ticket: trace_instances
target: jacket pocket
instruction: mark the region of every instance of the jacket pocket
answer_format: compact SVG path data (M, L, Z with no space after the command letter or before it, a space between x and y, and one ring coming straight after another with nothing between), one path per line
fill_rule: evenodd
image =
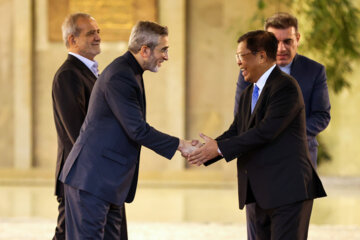
M127 165L129 163L128 159L119 153L109 149L103 149L102 154L103 157L107 158L116 162L122 165Z

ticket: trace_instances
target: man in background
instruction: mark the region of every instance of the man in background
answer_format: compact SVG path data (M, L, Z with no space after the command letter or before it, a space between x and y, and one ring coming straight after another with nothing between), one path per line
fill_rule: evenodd
M58 70L55 75L52 89L53 109L58 140L58 151L56 169L56 178L55 193L58 203L58 218L54 238L56 240L65 239L65 201L64 186L58 179L60 173L67 157L80 132L81 127L86 115L91 91L98 76L98 64L94 59L100 52L100 30L95 19L89 15L84 13L76 13L68 16L65 20L62 26L63 39L68 51L68 56L66 60ZM120 207L117 212L119 221L118 229L121 225L121 230L122 240L127 238L125 211L124 207Z
M326 74L324 66L317 62L297 53L300 38L300 34L298 30L298 22L295 17L287 13L277 13L265 21L265 30L274 33L278 41L278 46L277 50L276 63L281 70L295 78L300 86L305 104L306 116L306 125L307 141L311 160L316 170L317 167L317 159L318 143L315 137L328 126L330 119L330 105L327 82L326 81ZM255 220L255 216L253 204L246 205L248 239L255 240L254 224ZM240 95L249 84L244 78L241 71L240 72L237 84L234 113L238 113Z

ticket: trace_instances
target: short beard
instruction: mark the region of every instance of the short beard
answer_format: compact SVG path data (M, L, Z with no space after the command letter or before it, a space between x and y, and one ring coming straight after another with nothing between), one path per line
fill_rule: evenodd
M158 72L159 68L157 65L157 60L156 62L153 56L154 55L151 55L150 59L148 61L144 62L144 69L148 70L152 72Z

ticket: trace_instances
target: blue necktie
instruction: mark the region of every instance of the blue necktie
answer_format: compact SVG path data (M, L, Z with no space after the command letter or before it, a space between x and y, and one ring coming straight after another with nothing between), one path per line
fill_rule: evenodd
M254 87L252 95L251 109L251 113L252 113L254 109L259 96L259 89L255 83L254 86Z

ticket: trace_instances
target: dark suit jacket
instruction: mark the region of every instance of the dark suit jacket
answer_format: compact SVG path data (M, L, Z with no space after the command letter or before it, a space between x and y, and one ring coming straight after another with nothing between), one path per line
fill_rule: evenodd
M315 167L317 159L316 154L318 143L315 137L328 126L330 119L330 103L326 78L326 74L324 66L304 56L297 54L293 60L289 74L295 78L300 86L305 104L306 116L306 123L307 137L310 154L313 158L311 159ZM237 113L240 95L249 84L245 80L240 72L237 84L234 113Z
M71 151L60 175L60 180L66 184L81 190L89 192L98 197L113 204L121 205L125 202L131 202L134 198L138 179L139 159L141 144L169 159L173 157L179 143L179 139L160 132L150 126L145 119L145 96L142 78L143 70L131 53L127 52L122 56L114 60L102 73L96 82L91 95L89 107L80 135Z
M78 136L87 111L91 91L96 80L95 76L85 64L75 57L69 54L67 59L57 71L54 77L52 88L52 92L53 110L58 139L58 149L56 169L56 177L55 194L59 196L63 196L63 188L62 183L58 181L59 174L70 151Z
M240 97L238 113L229 129L217 138L219 148L227 162L237 158L239 198L240 209L247 203L255 201L262 209L269 209L300 201L326 196L321 182L310 161L307 145L305 123L305 107L300 88L294 79L282 71L276 66L267 80L252 114L251 113L251 102L253 85L248 86ZM220 159L216 158L210 161L208 165Z

